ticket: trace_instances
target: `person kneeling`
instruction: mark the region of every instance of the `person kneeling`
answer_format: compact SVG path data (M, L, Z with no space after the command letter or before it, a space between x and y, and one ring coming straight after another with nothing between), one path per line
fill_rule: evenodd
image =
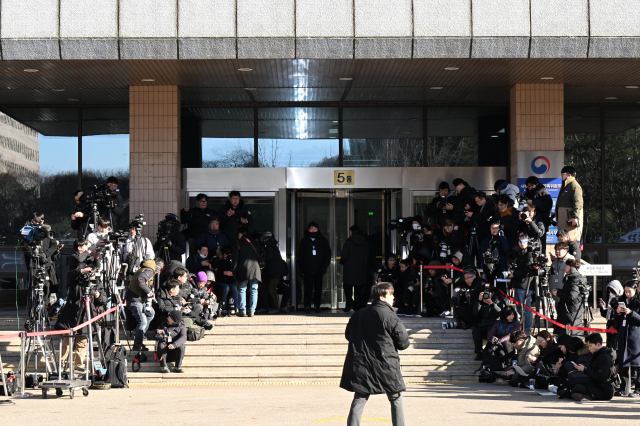
M592 356L588 366L577 364L574 365L577 371L583 372L589 379L589 383L580 383L573 385L570 391L572 398L577 401L592 400L611 400L614 394L614 388L613 379L615 375L615 367L612 354L612 349L602 346L603 341L601 334L595 333L587 336L585 340L588 344Z
M172 371L178 373L184 372L181 366L185 353L185 344L187 340L187 333L185 324L180 311L174 309L156 331L156 338L159 340L156 351L156 358L161 365L160 373L168 373L169 369L166 362L174 362L175 365Z

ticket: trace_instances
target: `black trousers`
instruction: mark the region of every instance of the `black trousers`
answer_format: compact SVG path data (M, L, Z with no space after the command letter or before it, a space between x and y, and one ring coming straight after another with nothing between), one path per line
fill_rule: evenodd
M370 288L366 285L356 286L349 285L347 284L343 284L344 291L345 295L345 301L346 307L351 307L356 310L366 307L368 300L368 296L370 292Z
M305 308L310 308L312 303L313 298L314 307L319 308L321 303L322 297L323 274L305 274L303 281L304 283L304 304Z
M472 331L472 335L474 343L475 351L477 353L482 351L483 347L482 348L483 338L487 337L488 332L491 328L491 326L482 326L478 325L473 327Z
M594 383L593 385L580 384L576 384L571 390L572 393L577 393L586 394L591 396L593 400L611 400L614 394L613 388L604 384L598 385Z
M172 350L167 348L169 347L164 342L160 342L158 345L156 353L157 353L157 357L162 367L166 367L168 362L174 362L176 368L180 368L185 354L185 345L181 345L181 346Z

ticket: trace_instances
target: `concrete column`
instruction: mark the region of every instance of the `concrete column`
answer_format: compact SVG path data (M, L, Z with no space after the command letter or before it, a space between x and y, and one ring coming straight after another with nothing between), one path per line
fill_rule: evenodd
M510 94L511 170L511 183L517 184L517 151L564 150L564 103L563 84L516 84L510 89Z
M143 235L155 242L157 223L168 213L178 214L181 199L180 118L180 91L178 86L130 86L130 217L143 212L147 224L143 231Z

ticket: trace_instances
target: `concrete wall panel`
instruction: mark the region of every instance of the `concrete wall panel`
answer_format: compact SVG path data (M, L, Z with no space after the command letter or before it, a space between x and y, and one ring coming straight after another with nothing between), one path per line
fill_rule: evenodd
M531 0L531 35L534 37L538 36L555 37L565 37L588 36L588 0Z
M471 37L471 0L413 0L413 24L415 37Z
M296 58L311 59L352 59L354 55L354 42L353 38L296 38Z
M472 25L473 37L528 37L530 34L530 25L529 0L473 0L472 5Z
M220 38L228 38L236 36L236 0L180 0L178 3L178 37L193 38L203 38L207 37Z
M640 36L640 0L590 0L590 35L593 37L633 37Z
M55 39L2 39L2 60L35 60L60 59L59 41Z
M294 0L237 0L237 37L295 37L294 8Z
M114 38L102 39L90 38L92 39L61 39L60 43L61 59L73 59L77 60L82 59L92 60L107 59L119 59L118 54L118 40Z
M531 42L530 58L587 58L588 37L532 37Z
M120 0L119 5L119 38L152 38L177 37L177 8L175 0Z
M296 37L322 37L326 38L347 37L353 37L354 33L353 22L353 0L325 0L321 1L313 0L296 0L295 19L296 17Z
M471 38L419 38L414 40L413 57L416 58L468 58L470 55L470 50Z
M236 59L236 38L179 38L178 43L179 59Z
M60 38L118 38L118 33L117 11L118 7L117 0L60 0Z
M284 59L295 58L295 38L241 38L237 40L237 55L239 59Z
M472 47L471 58L527 58L529 50L529 38L525 37L489 37L485 38L476 38L472 39Z
M35 39L52 38L57 38L59 35L58 0L2 0L0 12L1 16L0 31L1 38L31 38Z
M125 39L119 39L120 49L120 59L178 59L177 50L177 39L163 39L159 38L151 39Z
M411 0L354 0L355 8L355 37L412 37L412 4Z
M357 38L355 41L355 59L381 58L411 58L412 54L412 39L408 38Z

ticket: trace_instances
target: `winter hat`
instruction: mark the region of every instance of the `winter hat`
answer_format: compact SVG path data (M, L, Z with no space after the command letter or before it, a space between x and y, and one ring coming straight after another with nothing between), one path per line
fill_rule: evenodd
M562 174L566 173L571 175L574 176L576 175L576 171L574 167L570 166L566 166L562 168L561 173Z
M428 263L428 266L439 266L442 264L437 260L433 260Z
M212 270L208 270L207 272L206 270L206 277L207 281L210 281L215 282L215 275Z
M174 323L178 323L182 321L182 313L178 310L173 310L169 315L169 317L173 319Z
M210 222L215 221L217 221L219 224L220 220L219 222L219 217L216 215L211 215L210 218Z
M202 271L201 271L197 273L197 277L196 281L199 282L206 282L207 280L207 276L206 272Z
M453 254L453 257L457 258L461 263L463 259L463 254L459 251L458 251Z
M613 280L607 284L607 288L611 288L616 295L616 296L620 296L622 295L624 291L623 287L619 281L617 280Z
M567 347L571 338L572 337L566 334L564 334L557 337L557 343L560 347L560 345Z
M319 229L319 226L317 222L313 221L312 221L308 223L307 228L308 229L313 226L313 227L317 227L315 228Z
M443 181L439 183L439 189L445 189L450 190L450 187L448 183L449 182Z

